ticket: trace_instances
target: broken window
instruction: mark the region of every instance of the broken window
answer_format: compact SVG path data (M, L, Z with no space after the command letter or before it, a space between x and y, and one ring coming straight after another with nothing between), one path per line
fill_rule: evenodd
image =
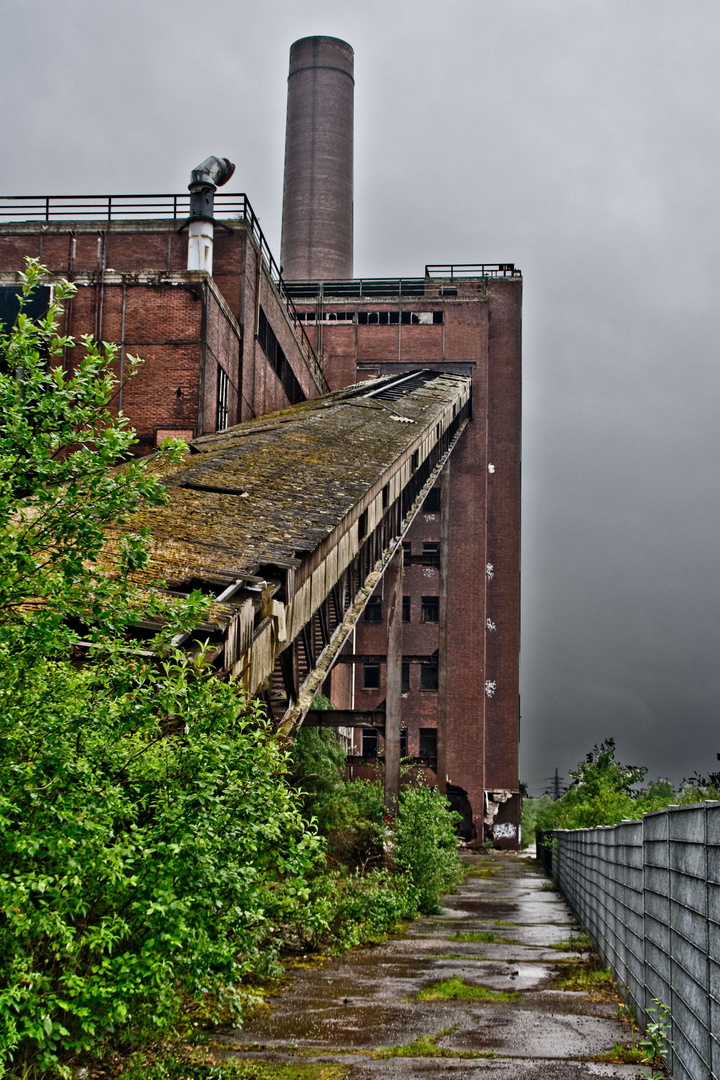
M439 619L439 596L423 596L421 606L421 622L437 622Z
M403 662L401 672L401 692L409 692L410 688L410 666L409 662Z
M434 487L429 492L423 504L423 512L428 513L440 513L441 505L440 487Z
M401 758L406 758L408 755L408 734L407 729L402 729L400 736L400 754Z
M362 729L362 757L374 759L378 757L378 732L374 729Z
M411 596L404 594L402 604L402 622L411 622Z
M440 545L439 542L431 541L427 542L423 542L423 554L439 554Z
M217 382L216 421L216 432L224 431L228 426L228 396L229 380L228 376L222 367L218 363Z
M437 664L425 663L421 663L421 674L420 689L424 691L437 691L438 685L438 669Z
M373 623L380 623L382 620L382 599L374 596L369 599L364 611L364 620Z
M362 666L362 689L380 689L380 663L364 663Z
M419 728L419 757L435 768L437 764L437 730L434 728Z
M411 457L411 470L412 472L416 471L419 465L419 451L414 451Z
M382 493L382 509L385 510L389 507L389 483L383 486Z
M403 552L405 556L410 556L412 553L412 541L402 541Z

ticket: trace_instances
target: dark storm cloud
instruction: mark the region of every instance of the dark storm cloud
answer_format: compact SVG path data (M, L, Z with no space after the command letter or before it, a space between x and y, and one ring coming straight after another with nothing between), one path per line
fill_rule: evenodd
M7 192L182 191L192 167L211 152L237 161L237 188L247 190L274 247L278 251L287 53L293 39L318 32L346 38L356 50L356 273L371 276L421 273L425 262L515 261L525 273L523 775L534 789L557 765L564 775L599 738L615 735L621 757L674 777L712 767L720 746L719 588L717 562L719 524L718 326L720 12L714 0L681 5L660 0L509 0L501 5L477 0L348 3L155 0L0 1L4 119L0 185Z

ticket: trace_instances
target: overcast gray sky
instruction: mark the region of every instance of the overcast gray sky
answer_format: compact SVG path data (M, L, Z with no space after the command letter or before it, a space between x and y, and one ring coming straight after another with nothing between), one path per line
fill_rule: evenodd
M0 188L5 194L170 192L185 190L190 169L210 153L231 157L238 167L231 186L248 193L277 256L279 247L287 60L291 41L314 33L343 37L356 53L356 275L419 275L427 262L514 261L525 272L522 776L536 792L557 765L564 776L596 741L613 734L621 758L672 778L714 768L720 745L720 626L718 457L720 185L720 5L714 0L394 0L263 0L61 0L0 0L0 85L3 107Z

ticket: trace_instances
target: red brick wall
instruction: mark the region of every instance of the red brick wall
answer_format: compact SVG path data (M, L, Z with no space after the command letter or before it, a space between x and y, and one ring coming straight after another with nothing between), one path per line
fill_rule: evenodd
M521 279L498 279L492 282L486 299L475 282L458 283L458 298L425 297L401 307L422 312L443 307L444 325L321 324L324 366L333 388L365 377L370 363L382 374L384 363L469 363L473 366L473 419L452 455L450 471L450 546L448 671L448 780L469 793L477 834L482 835L484 790L517 788L518 733L520 457L520 361ZM430 654L438 647L436 624L420 624L421 596L437 593L439 576L428 567L406 566L403 593L411 596L412 622L403 624L403 653ZM418 728L436 726L438 694L419 691L420 666L411 665L411 689L403 701L403 722L408 726L410 755L417 754ZM358 626L356 652L385 654L386 628L362 621ZM419 514L408 534L418 555L424 540L440 540L440 516ZM372 707L385 697L383 664L379 692L361 690L361 667L356 668L355 708ZM357 305L362 310L398 310L398 304ZM350 310L327 299L326 310ZM366 367L349 374L354 351L356 363ZM485 571L488 562L493 565L491 580ZM498 629L487 629L488 617Z

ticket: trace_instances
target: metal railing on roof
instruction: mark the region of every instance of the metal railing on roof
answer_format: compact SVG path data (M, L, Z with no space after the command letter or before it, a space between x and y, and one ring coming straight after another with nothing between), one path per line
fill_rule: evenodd
M496 264L429 264L425 266L425 278L449 277L452 281L455 278L484 277L521 277L521 271L515 267L515 263L498 263Z
M181 222L188 218L190 211L190 193L173 194L14 196L0 196L0 222L30 221L89 221L108 222L124 220L169 220ZM246 194L217 191L213 197L216 220L242 220L249 226L269 275L276 286L309 361L323 377L315 351L302 324L297 317L297 311L253 209Z
M425 276L421 278L364 278L330 281L295 281L286 283L287 292L298 301L305 302L311 299L323 300L330 297L336 300L363 300L422 297L435 294L428 292L428 284L434 279L452 282L465 278L521 277L521 271L511 263L499 264L455 264L429 265L425 267ZM448 286L441 284L439 293L449 295Z

